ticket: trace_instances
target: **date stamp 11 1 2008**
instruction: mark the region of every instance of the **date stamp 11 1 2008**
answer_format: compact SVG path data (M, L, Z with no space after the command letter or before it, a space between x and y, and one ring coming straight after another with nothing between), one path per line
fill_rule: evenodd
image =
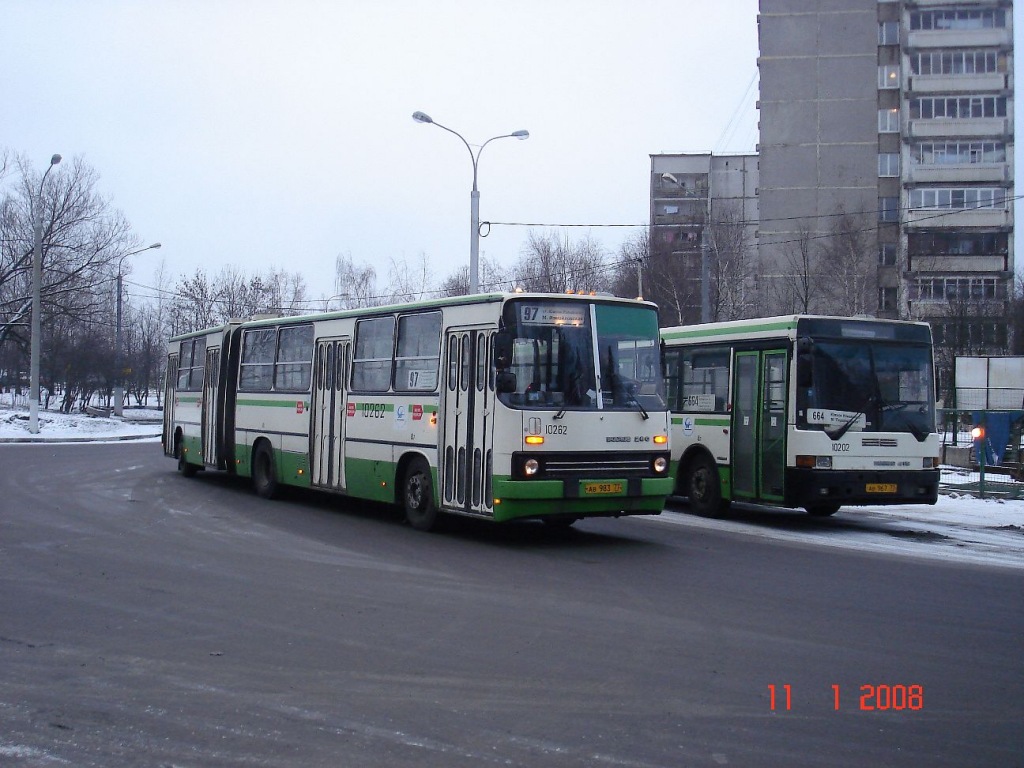
M924 689L922 685L914 684L868 684L860 685L851 702L843 693L839 684L832 684L832 701L834 711L851 708L860 711L920 711L924 709ZM785 712L793 711L794 696L791 684L778 685L768 684L769 710Z

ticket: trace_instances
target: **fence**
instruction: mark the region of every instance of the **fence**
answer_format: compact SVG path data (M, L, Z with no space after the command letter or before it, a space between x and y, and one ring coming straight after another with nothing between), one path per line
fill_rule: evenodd
M1024 427L1024 414L1020 411L959 411L950 409L939 413L941 441L941 490L961 492L983 497L1024 499L1024 443L1021 438ZM971 430L976 425L983 425L983 435L976 441Z

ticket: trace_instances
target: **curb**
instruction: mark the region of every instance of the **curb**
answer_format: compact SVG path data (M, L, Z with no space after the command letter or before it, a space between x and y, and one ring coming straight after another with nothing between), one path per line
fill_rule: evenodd
M162 437L160 433L152 434L126 435L121 436L71 437L17 437L9 438L0 436L0 444L28 444L32 443L51 444L76 443L123 441L146 440Z

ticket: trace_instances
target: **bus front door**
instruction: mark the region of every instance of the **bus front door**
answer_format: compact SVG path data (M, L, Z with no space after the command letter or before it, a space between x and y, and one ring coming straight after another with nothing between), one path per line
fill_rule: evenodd
M202 423L202 451L204 463L209 466L218 466L219 453L218 428L218 406L220 371L220 347L208 347L206 351L201 419Z
M753 501L782 502L784 495L784 472L786 457L787 354L785 350L736 352L732 433L732 496L738 500L748 499Z
M491 372L491 341L493 329L478 329L450 330L446 335L445 362L446 378L443 391L443 443L439 458L438 476L440 481L442 505L468 513L493 516L491 479L492 459L491 434L493 427L494 397L494 382Z
M347 338L318 340L316 348L310 433L310 456L311 482L314 486L339 490L346 488L344 456L347 392L344 384L350 345Z

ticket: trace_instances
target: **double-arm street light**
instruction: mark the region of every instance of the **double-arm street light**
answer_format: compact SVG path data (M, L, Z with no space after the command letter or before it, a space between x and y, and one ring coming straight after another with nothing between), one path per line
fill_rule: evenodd
M458 137L466 147L470 155L473 168L473 184L471 194L471 229L470 252L470 294L479 293L479 226L479 193L477 183L479 158L485 146L493 140L510 137L522 140L529 138L529 132L525 130L518 130L511 133L492 137L479 146L475 154L471 146L461 134L435 121L428 115L420 111L415 111L412 116L415 121L421 123L432 124Z
M116 301L115 366L114 412L118 417L123 416L123 406L124 394L122 362L122 295L123 277L122 268L125 259L133 255L152 249L157 249L161 248L161 243L157 242L143 248L125 254L119 258L116 282L117 295Z
M39 434L39 421L38 416L40 393L39 381L40 375L41 340L41 292L42 270L42 240L43 218L42 190L47 176L54 166L61 162L62 158L60 154L53 154L49 166L43 174L33 205L34 238L30 354L30 416L29 429L31 434Z

